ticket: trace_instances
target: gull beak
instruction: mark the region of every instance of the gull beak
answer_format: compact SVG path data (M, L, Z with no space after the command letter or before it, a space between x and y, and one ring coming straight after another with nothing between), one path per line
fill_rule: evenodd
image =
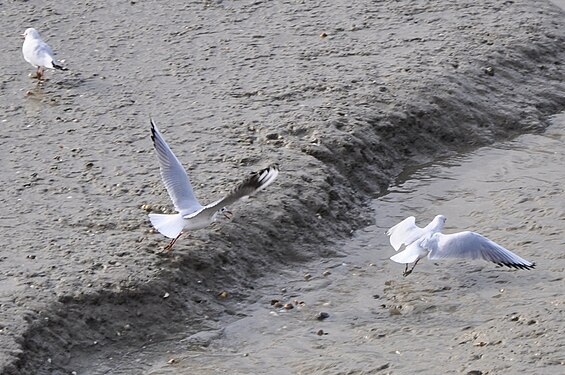
M224 217L230 220L232 219L234 215L232 215L234 214L230 211L225 210L223 214L224 214Z

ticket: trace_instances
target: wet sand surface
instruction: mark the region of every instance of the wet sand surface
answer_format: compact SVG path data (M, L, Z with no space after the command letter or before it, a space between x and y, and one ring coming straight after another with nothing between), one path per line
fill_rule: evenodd
M302 280L304 271L314 275L312 282L288 284L306 288L333 280L319 276L323 267L337 266L330 276L355 272L334 257L356 253L341 249L355 231L370 225L388 226L408 213L399 211L376 215L369 206L407 166L419 165L521 134L539 132L547 126L549 116L565 109L565 19L563 10L548 1L460 1L434 0L414 5L414 1L292 1L276 3L255 0L182 3L167 1L135 1L104 3L47 1L3 2L0 6L2 46L0 57L0 186L2 246L0 258L0 374L133 373L164 370L160 349L167 341L180 357L184 354L177 342L191 334L225 327L252 311L250 300L262 307L284 284L264 289L259 278L282 274L281 278ZM236 217L180 239L173 254L162 254L166 239L151 229L144 207L160 212L172 209L161 180L149 137L149 115L153 116L168 142L187 169L201 202L214 201L251 172L277 161L281 166L280 178L259 195L230 207ZM394 288L416 288L415 277L431 270L432 265L424 263L411 278L398 280L398 266L379 261L390 255L380 250L365 274L390 272L389 298L379 278L357 291L343 289L363 301L379 293L378 304L392 305L392 297L411 299ZM27 75L36 70L22 59L20 32L34 26L70 71L47 71L48 81L38 84ZM455 209L446 213L452 228L475 226L480 219ZM508 226L492 217L484 229L494 236ZM318 307L315 287L306 306ZM424 221L436 213L431 210L416 213ZM127 353L149 353L146 361ZM232 357L247 366L251 358ZM399 302L405 316L411 305ZM337 308L330 312L330 320L339 316ZM330 329L323 339L338 337ZM369 267L360 257L354 265ZM533 179L524 191L535 188ZM390 313L377 307L378 315Z
M565 171L565 115L560 115L545 134L521 136L515 140L435 163L413 172L373 204L377 223L356 233L352 240L337 247L344 257L309 264L300 270L273 275L261 280L253 298L234 307L237 312L248 316L219 330L184 338L175 345L165 344L170 352L142 373L153 374L290 374L366 374L449 373L488 374L562 374L565 370L565 305L563 273L565 269L565 207L563 202ZM537 264L533 271L509 270L486 262L449 260L441 262L422 260L411 275L402 278L403 266L387 259L394 252L384 231L407 216L414 214L422 226L440 213L448 217L445 233L476 230ZM133 355L127 362L162 350L159 344ZM292 304L295 308L272 307L271 300ZM320 321L320 313L328 313L328 317Z

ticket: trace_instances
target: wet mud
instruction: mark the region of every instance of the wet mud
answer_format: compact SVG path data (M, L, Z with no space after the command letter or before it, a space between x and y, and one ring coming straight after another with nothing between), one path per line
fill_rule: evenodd
M555 118L555 125L542 135L529 135L421 167L392 186L388 193L372 203L377 223L356 232L352 239L337 245L342 257L311 262L293 270L262 278L256 294L236 308L246 317L223 327L167 342L165 347L148 346L127 360L148 361L146 374L252 374L346 374L462 373L467 374L522 373L527 374L561 374L565 366L563 356L564 304L563 289L565 211L562 205L565 158L562 147L565 136L565 114ZM406 216L414 213L422 226L440 212L448 217L445 234L474 229L535 263L535 271L513 270L482 261L456 260L432 261L423 259L409 277L402 277L403 266L387 259L395 253L384 232Z

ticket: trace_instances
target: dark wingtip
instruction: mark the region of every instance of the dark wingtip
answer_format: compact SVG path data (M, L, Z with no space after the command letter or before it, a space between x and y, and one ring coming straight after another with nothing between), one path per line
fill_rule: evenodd
M510 268L519 269L524 269L526 270L535 269L535 263L533 263L529 265L525 264L509 263L497 263L497 265L501 266L505 266Z
M156 129L156 125L154 121L150 115L149 120L150 118L151 130L151 138L153 142L155 141Z
M272 173L273 170L279 173L279 167L277 163L273 163L267 167L258 171L252 172L250 177L248 178L247 183L251 185L255 189L262 188L265 183L265 177Z
M260 173L267 170L276 170L278 173L280 170L280 168L278 163L273 163L259 172Z
M66 71L69 69L67 68L57 64L53 61L52 60L52 64L54 68L59 70Z

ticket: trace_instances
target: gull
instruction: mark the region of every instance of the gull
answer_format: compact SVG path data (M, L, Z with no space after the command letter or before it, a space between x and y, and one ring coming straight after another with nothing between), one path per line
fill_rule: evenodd
M430 259L458 258L481 259L495 263L500 266L523 269L533 269L536 265L520 257L489 239L475 232L465 231L452 234L441 234L447 218L442 215L437 215L426 227L420 228L415 223L415 217L411 216L389 229L386 233L390 238L390 242L396 252L404 245L404 250L390 258L394 262L407 264L403 276L408 276L414 269L419 260L426 256ZM409 271L408 267L409 263L414 263Z
M36 78L41 79L44 74L44 68L63 70L67 70L68 69L58 64L54 57L51 49L41 38L38 31L33 28L29 28L22 34L25 38L22 48L24 59L32 65L37 68L36 73Z
M164 248L170 251L175 243L185 230L194 230L206 227L216 220L216 216L220 213L229 219L232 214L226 207L265 188L275 180L279 172L278 166L273 164L264 169L253 173L224 197L208 205L202 206L195 196L188 176L182 165L163 138L152 119L150 119L153 144L159 161L161 177L177 212L176 214L160 214L150 213L149 217L152 224L160 233L173 240Z

